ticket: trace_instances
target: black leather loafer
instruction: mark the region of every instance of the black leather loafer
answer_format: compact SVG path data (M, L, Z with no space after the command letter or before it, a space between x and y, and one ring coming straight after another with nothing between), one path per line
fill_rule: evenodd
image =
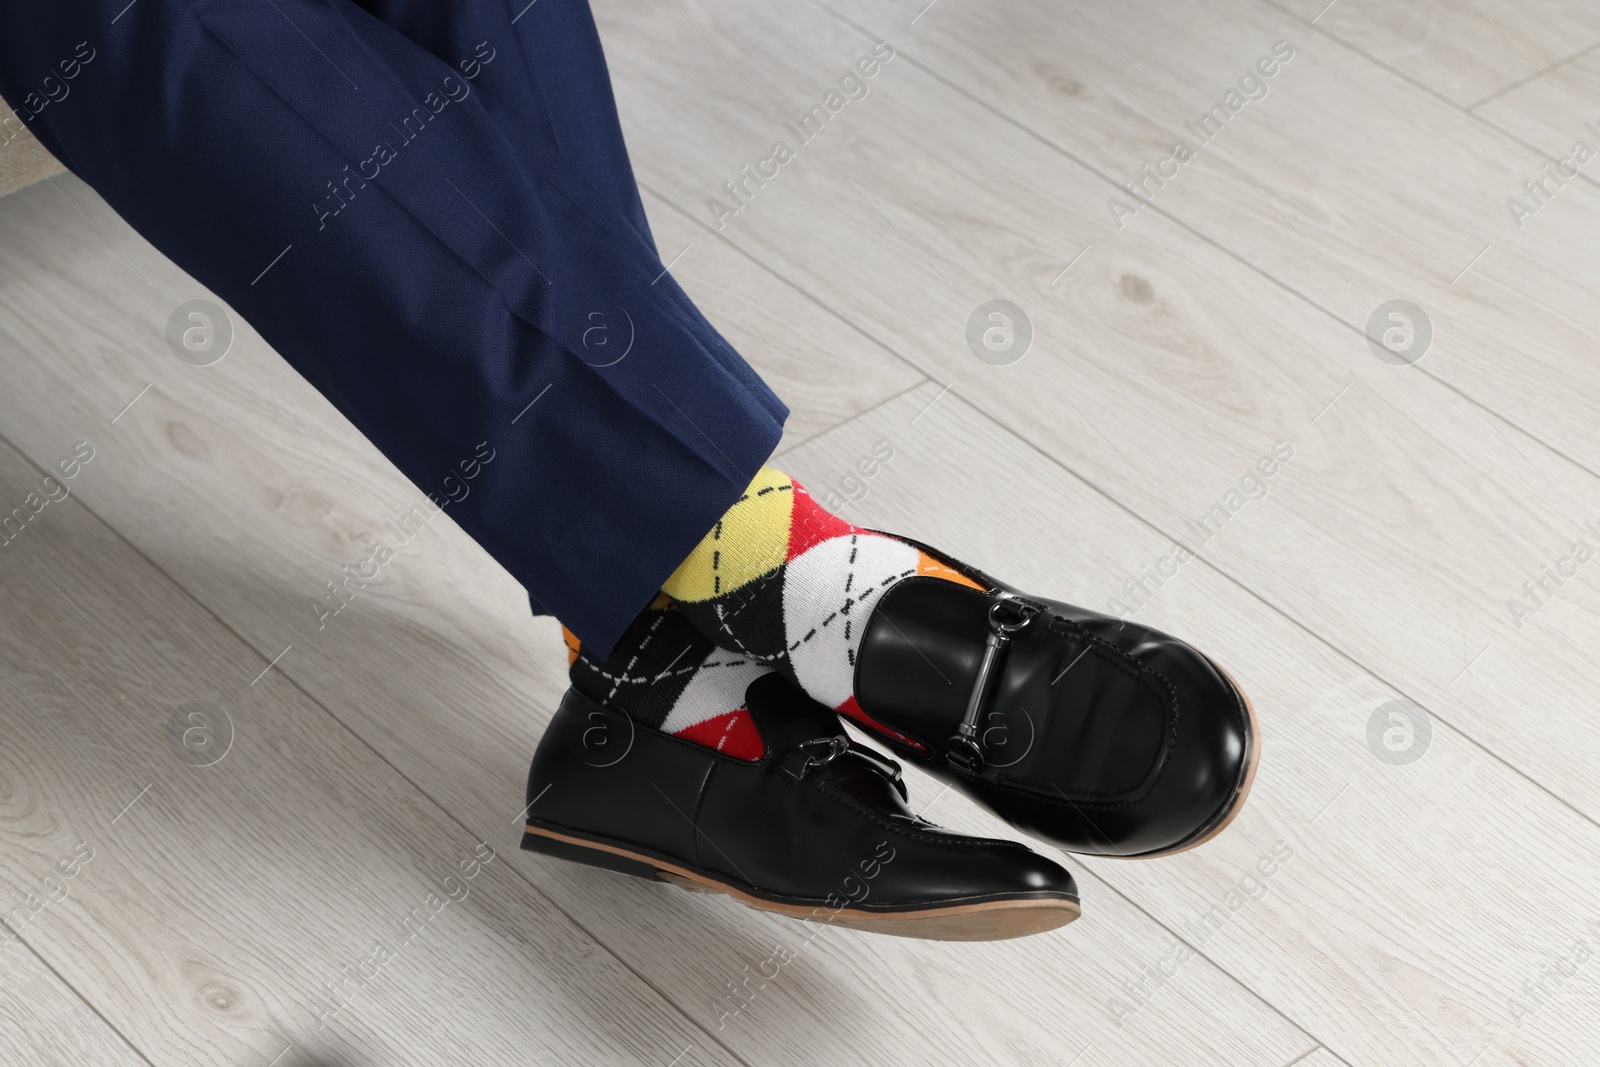
M1021 844L954 834L912 815L896 762L847 740L834 713L799 693L775 674L751 684L746 702L767 749L760 761L738 760L634 722L570 689L535 752L528 785L529 804L524 849L694 889L723 892L753 908L877 932L940 940L1000 940L1054 929L1079 917L1076 883L1065 869Z
M1066 604L1019 593L988 576L918 544L983 586L983 591L934 577L910 577L889 588L869 617L856 660L854 687L862 722L888 728L873 731L891 750L949 780L1009 822L1068 851L1126 857L1163 856L1199 845L1221 831L1239 810L1251 786L1260 751L1254 710L1227 674L1194 648L1157 630Z

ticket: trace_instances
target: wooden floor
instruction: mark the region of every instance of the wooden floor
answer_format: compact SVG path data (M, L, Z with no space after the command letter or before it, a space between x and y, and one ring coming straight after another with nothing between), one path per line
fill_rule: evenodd
M1228 832L1195 852L1142 863L1069 859L1083 889L1084 919L1052 934L1001 944L926 944L777 921L728 902L524 854L516 848L526 761L565 684L560 636L488 557L448 521L431 524L350 607L319 630L311 602L419 499L417 491L243 323L226 359L203 369L175 360L162 335L173 308L206 292L147 245L78 180L62 177L0 201L0 512L21 504L76 449L76 477L0 554L0 918L0 1062L255 1065L618 1064L1439 1065L1592 1064L1600 1038L1600 562L1600 190L1600 164L1558 183L1542 170L1599 143L1600 5L1569 0L1163 0L596 0L620 109L662 256L705 311L795 409L778 460L808 486L839 486L878 441L895 453L844 514L933 542L1021 586L1169 628L1220 658L1255 698L1265 750L1252 801ZM1000 366L976 357L968 319L995 298L1020 305L1033 330L1027 355ZM1421 360L1379 359L1367 322L1394 299L1420 307L1432 334ZM881 41L894 52L808 143L790 129ZM912 799L945 825L996 832L997 821L920 775ZM737 205L722 190L778 142L794 157ZM1219 105L1226 124L1203 143L1190 128ZM756 978L779 945L797 953L775 978Z

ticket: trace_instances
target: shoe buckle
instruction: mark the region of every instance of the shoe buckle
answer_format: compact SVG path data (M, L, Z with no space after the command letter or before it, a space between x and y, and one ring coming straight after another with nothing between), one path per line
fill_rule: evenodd
M963 719L957 732L948 739L947 760L958 769L970 775L978 774L984 763L984 753L978 739L983 702L990 686L991 677L1001 654L1014 635L1027 627L1042 611L1040 606L1021 598L1002 594L990 605L984 651L968 700Z
M811 772L827 765L850 749L850 741L845 735L813 738L797 745L796 750L805 757L797 772L792 772L797 779L803 780Z
M906 799L907 793L900 764L876 751L854 744L844 735L814 738L800 743L780 765L780 769L797 781L803 781L810 773L827 765L847 753L855 755L883 777Z
M970 738L959 733L948 739L947 761L966 774L977 776L983 764L983 752L980 746Z
M814 738L802 743L798 746L807 756L802 773L822 767L845 753L850 747L850 740L841 734L836 736Z

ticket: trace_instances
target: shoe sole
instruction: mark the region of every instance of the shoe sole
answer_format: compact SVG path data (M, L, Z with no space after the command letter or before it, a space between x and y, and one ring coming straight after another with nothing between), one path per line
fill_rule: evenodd
M928 940L953 941L994 941L1011 939L1054 930L1077 919L1081 913L1079 902L1061 897L1028 897L980 900L942 906L880 911L849 907L833 910L812 902L802 903L760 896L726 882L708 872L694 870L636 850L621 843L573 835L528 822L521 844L522 849L651 880L663 881L691 891L722 893L753 909L809 921L827 923L877 933ZM817 912L832 912L819 918Z
M1253 703L1229 672L1217 665L1216 669L1220 672L1238 696L1245 711L1248 725L1247 736L1250 749L1239 785L1227 804L1190 838L1166 849L1134 854L1097 854L1113 859L1147 859L1171 856L1199 847L1214 838L1226 829L1241 811L1253 784L1261 752L1259 724Z

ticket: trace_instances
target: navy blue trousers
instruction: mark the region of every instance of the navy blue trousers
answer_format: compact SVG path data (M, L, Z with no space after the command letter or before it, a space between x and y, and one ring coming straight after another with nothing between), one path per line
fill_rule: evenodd
M11 106L4 133L24 125L152 244L226 301L528 590L535 612L553 614L603 652L746 486L776 445L788 411L662 269L627 158L598 36L585 0L169 0L0 0L0 94Z

